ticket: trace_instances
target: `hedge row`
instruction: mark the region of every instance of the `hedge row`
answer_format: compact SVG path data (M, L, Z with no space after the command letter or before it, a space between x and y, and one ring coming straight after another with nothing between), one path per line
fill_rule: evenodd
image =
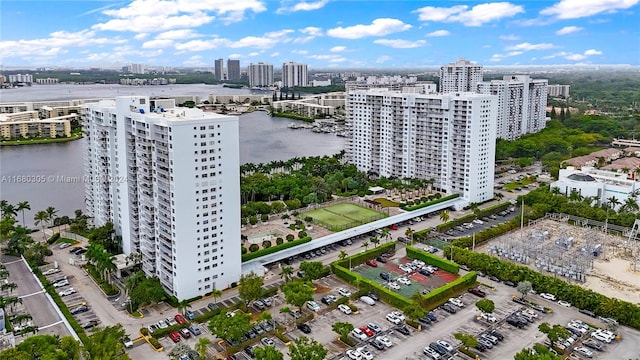
M396 246L396 242L388 242L373 248L356 254L341 260L336 261L335 264L339 265L343 267L349 267L350 263L352 267L359 265L384 253L392 251L395 251Z
M508 280L516 283L527 280L531 282L534 288L538 293L545 292L554 294L560 300L565 300L580 309L592 310L596 315L615 318L620 324L629 326L636 329L640 329L640 306L624 301L609 297L591 290L583 288L578 285L570 284L563 280L552 276L542 274L525 266L511 263L485 254L473 252L465 249L455 248L453 255L455 261L468 266L475 270L482 271L488 275L493 275L504 281ZM446 248L446 253L450 253L451 248Z
M179 323L168 327L163 329L162 328L155 330L152 334L153 337L158 338L162 338L168 335L170 332L177 331L181 330L181 329L189 327L192 324L188 321L184 323Z
M519 228L521 220L519 217L516 217L507 222L500 224L494 228L489 227L484 229L479 232L475 233L475 245L481 244L495 237L506 233L512 230ZM451 245L464 248L471 248L473 245L473 238L470 236L454 239Z
M211 311L208 311L201 315L196 316L194 320L193 321L197 323L205 323L209 321L210 319L219 314L222 310L223 309L219 307Z
M454 199L460 196L459 194L453 194L431 201L417 205L412 206L408 206L400 207L404 210L408 211L412 211L424 208L425 207L433 205L449 200Z
M470 272L450 283L449 283L431 291L423 296L424 304L430 310L438 306L452 296L473 286L477 280L477 272Z
M413 247L407 246L406 249L407 257L424 261L425 263L433 265L448 272L456 274L459 272L459 265L453 262L441 257L420 250Z
M363 277L356 273L350 271L334 262L332 268L335 275L357 287L361 290L366 290L370 292L374 292L385 302L395 307L402 309L413 303L411 300L391 290L376 282Z
M436 226L436 230L439 232L445 232L456 226L469 222L473 220L478 217L490 216L504 210L508 209L512 204L508 202L504 202L479 211L477 215L474 213L468 214L464 216L447 222Z
M259 250L254 252L241 255L242 262L244 262L263 256L270 254L289 248L309 242L312 240L311 237L308 236L301 239L292 241L293 242L288 242L278 245L264 249Z

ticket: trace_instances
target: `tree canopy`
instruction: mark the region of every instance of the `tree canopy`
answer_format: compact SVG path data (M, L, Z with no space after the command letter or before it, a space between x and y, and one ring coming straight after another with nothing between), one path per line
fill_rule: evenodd
M247 314L243 312L237 312L232 316L224 310L220 314L216 315L210 319L208 326L212 334L214 334L221 339L230 340L240 340L245 333L252 327L251 322L251 317Z
M314 340L310 339L305 336L300 337L295 339L289 346L289 353L291 360L324 360L328 352L323 346Z
M305 304L305 302L313 300L313 289L312 285L301 280L296 280L289 282L282 285L282 290L285 295L285 299L286 303L300 308Z
M262 278L254 273L251 273L246 275L242 275L238 285L240 285L238 291L240 297L244 300L247 305L252 301L260 299L263 295L263 291L262 287L264 283Z

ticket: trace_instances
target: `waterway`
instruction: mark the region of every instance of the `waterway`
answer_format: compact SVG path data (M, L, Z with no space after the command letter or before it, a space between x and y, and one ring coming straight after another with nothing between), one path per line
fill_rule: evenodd
M84 209L84 186L82 182L72 183L57 180L63 177L74 178L82 178L84 167L83 159L86 145L84 139L65 143L35 145L7 146L0 148L0 198L14 204L20 201L29 201L32 210L25 212L26 223L32 224L35 212L52 206L59 210L58 216L67 215L72 216L75 209ZM295 157L330 155L337 153L344 149L344 139L333 134L314 133L309 130L294 130L287 127L291 119L271 117L264 112L254 112L239 116L240 156L241 163L264 163L276 160L284 160ZM189 92L194 95L202 94L210 86L204 85L181 85L179 91L173 95L183 95ZM94 97L110 97L101 85L98 90L88 90L72 94L74 99ZM0 96L2 102L53 100L53 97L47 98L29 98L21 97L6 99L3 92ZM248 90L219 88L223 91L248 93ZM60 85L65 90L76 87L81 88L81 85ZM29 178L31 183L19 182L22 176ZM18 221L23 216L18 213ZM75 96L82 94L86 96Z

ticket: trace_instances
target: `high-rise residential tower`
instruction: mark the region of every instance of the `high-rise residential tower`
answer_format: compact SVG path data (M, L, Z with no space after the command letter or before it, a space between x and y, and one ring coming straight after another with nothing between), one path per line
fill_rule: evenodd
M142 269L146 275L158 277L166 291L179 299L187 299L229 286L240 278L240 258L239 147L238 118L174 106L174 100L151 100L147 97L133 96L85 104L82 115L87 144L85 159L86 189L87 210L97 226L112 222L118 235L122 236L124 254L138 252L142 254Z
M478 83L483 81L483 67L464 59L458 59L457 61L441 67L440 71L439 92L443 93L454 92L476 92Z
M349 91L347 99L347 122L352 134L347 144L347 156L361 171L372 172L384 177L434 179L436 187L448 193L457 193L469 203L479 203L493 198L496 126L496 96L471 93L430 94L415 92L407 88L402 92L383 89L357 90Z
M273 65L265 63L259 62L257 64L251 63L248 68L248 72L250 87L263 87L270 86L274 84L273 75Z
M216 59L214 63L214 75L217 81L223 81L224 79L224 60L222 59Z
M240 65L240 60L228 59L227 62L227 79L230 80L235 81L240 80L241 76Z
M304 87L308 86L308 79L307 64L298 63L292 62L283 63L282 70L282 81L284 87Z
M493 80L489 82L482 82L478 84L478 92L497 96L497 137L509 140L515 140L525 134L538 132L546 127L547 85L548 81L544 79L532 79L527 75L509 75L503 77L503 80Z

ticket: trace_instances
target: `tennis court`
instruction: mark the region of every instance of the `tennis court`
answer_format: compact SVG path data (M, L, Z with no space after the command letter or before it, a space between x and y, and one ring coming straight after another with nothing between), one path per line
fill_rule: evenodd
M386 215L377 211L359 206L351 203L341 203L309 211L300 215L304 218L309 217L313 218L313 222L325 227L332 231L340 231L374 221L384 218Z

